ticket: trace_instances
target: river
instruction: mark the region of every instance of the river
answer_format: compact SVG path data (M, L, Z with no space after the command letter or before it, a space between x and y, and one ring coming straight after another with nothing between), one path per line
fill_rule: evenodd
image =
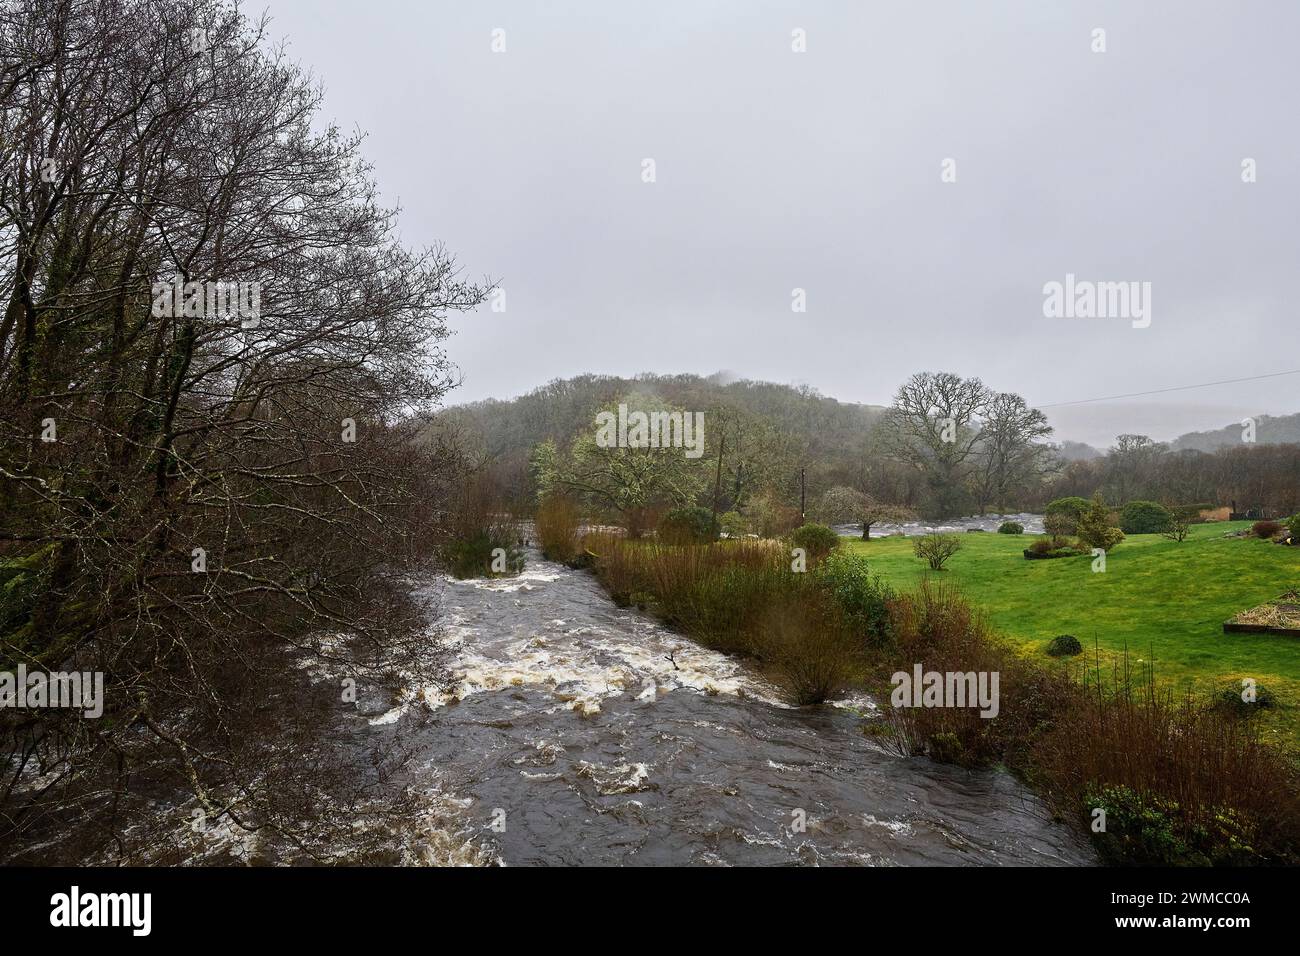
M1036 535L1043 533L1043 515L1030 513L1017 513L1002 515L978 515L932 522L914 521L897 523L891 522L881 522L871 525L872 538L899 534L907 536L914 536L935 533L954 533L970 531L995 532L1002 523L1008 521L1022 524L1024 534ZM844 537L861 537L861 524L839 524L832 527Z
M1078 865L1095 861L1077 834L1052 819L1040 800L1005 772L967 770L890 753L861 732L873 706L866 700L812 709L784 707L770 687L738 661L702 648L668 631L646 614L614 607L591 575L545 561L533 549L519 578L437 582L427 595L441 603L459 686L449 695L429 690L370 720L375 733L406 726L417 754L407 783L437 796L449 822L483 860L511 865L625 864Z

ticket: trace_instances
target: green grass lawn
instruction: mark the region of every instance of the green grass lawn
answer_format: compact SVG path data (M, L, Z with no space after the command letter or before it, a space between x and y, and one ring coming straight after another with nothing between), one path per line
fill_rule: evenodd
M994 628L1022 646L1026 654L1050 662L1043 649L1053 636L1069 632L1082 642L1089 665L1096 659L1098 647L1105 668L1128 648L1130 661L1154 662L1157 681L1204 694L1250 676L1277 695L1279 706L1259 716L1266 737L1294 752L1300 752L1300 637L1223 633L1222 623L1239 611L1267 601L1300 584L1300 548L1288 548L1251 538L1225 538L1223 534L1249 526L1249 522L1221 522L1194 526L1186 542L1174 542L1157 535L1131 535L1108 555L1105 573L1092 573L1090 557L1027 561L1021 553L1035 538L1031 535L961 533L962 549L937 573L912 553L914 539L898 537L851 541L852 550L869 558L872 569L897 588L913 588L924 576L958 585L975 606L983 608Z

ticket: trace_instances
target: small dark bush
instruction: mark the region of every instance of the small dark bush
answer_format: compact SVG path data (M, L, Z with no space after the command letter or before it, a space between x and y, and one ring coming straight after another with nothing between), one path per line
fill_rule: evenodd
M840 537L834 530L824 525L809 522L795 530L790 537L792 546L804 549L810 564L818 564L840 545Z
M1053 638L1049 643L1046 650L1047 654L1054 657L1067 656L1074 656L1082 653L1083 649L1081 644L1075 636L1064 634Z
M509 532L494 528L479 530L468 537L450 540L443 548L443 557L449 572L454 578L498 577L517 574L523 569L525 561L524 552L518 547L518 538Z
M710 509L693 506L670 509L659 522L657 531L659 539L666 543L679 545L708 543L717 540L719 536L719 528Z
M1272 691L1263 685L1256 683L1253 688L1254 700L1250 701L1242 697L1248 690L1239 682L1234 682L1229 684L1215 694L1213 700L1214 705L1222 710L1230 711L1244 716L1256 713L1260 710L1273 708L1276 704L1276 698Z
M1006 521L1001 523L997 530L1001 534L1007 534L1018 535L1024 533L1024 528L1022 524L1012 521Z
M1138 500L1129 502L1123 507L1120 517L1120 528L1126 534L1159 534L1169 530L1174 517L1168 509L1156 502Z
M1251 528L1251 534L1259 538L1266 540L1270 540L1281 532L1282 528L1281 524L1275 521L1267 520L1262 520L1254 523Z
M1072 544L1069 539L1062 537L1044 537L1036 539L1023 553L1026 559L1040 559L1074 557L1088 553L1087 549Z

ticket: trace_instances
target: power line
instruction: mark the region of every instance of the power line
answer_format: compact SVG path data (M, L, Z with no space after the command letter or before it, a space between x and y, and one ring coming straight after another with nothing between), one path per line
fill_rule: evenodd
M1296 374L1300 374L1300 369L1292 370L1198 384L1172 387L1124 394L1055 403L1035 406L1039 408L1051 408L1136 397L1222 385L1231 384Z

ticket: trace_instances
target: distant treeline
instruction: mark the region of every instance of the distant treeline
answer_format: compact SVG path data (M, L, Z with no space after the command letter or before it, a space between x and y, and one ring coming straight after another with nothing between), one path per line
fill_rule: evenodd
M1222 506L1236 504L1239 511L1259 510L1263 517L1283 517L1300 512L1300 444L1266 444L1241 442L1238 428L1238 443L1210 453L1190 449L1174 450L1168 445L1153 442L1144 436L1124 435L1102 458L1069 463L1047 487L1047 498L1100 493L1112 505L1134 500L1149 500L1172 504L1212 503Z
M1139 435L1121 435L1107 452L1081 455L1078 443L1054 444L1044 416L1013 393L996 393L978 381L944 373L918 373L901 385L891 407L842 403L807 387L689 375L586 376L554 381L512 401L490 400L448 409L440 417L441 428L455 433L471 458L479 461L481 478L510 508L529 513L542 493L563 487L604 513L624 511L629 499L611 484L637 482L643 504L661 493L663 506L692 503L742 513L757 499L796 508L805 500L809 511L829 488L852 487L878 500L937 518L980 512L1032 510L1059 496L1101 494L1111 505L1144 498L1172 504L1232 504L1273 514L1292 514L1300 507L1300 445L1264 443L1284 433L1276 426L1300 417L1261 419L1256 443L1243 442L1241 427L1232 428L1234 443L1209 453L1185 447L1196 435L1165 445ZM680 462L680 453L591 448L597 413L621 402L642 410L675 409L705 414L705 453L694 463ZM631 454L640 464L629 471L606 467ZM654 460L673 462L657 472Z

